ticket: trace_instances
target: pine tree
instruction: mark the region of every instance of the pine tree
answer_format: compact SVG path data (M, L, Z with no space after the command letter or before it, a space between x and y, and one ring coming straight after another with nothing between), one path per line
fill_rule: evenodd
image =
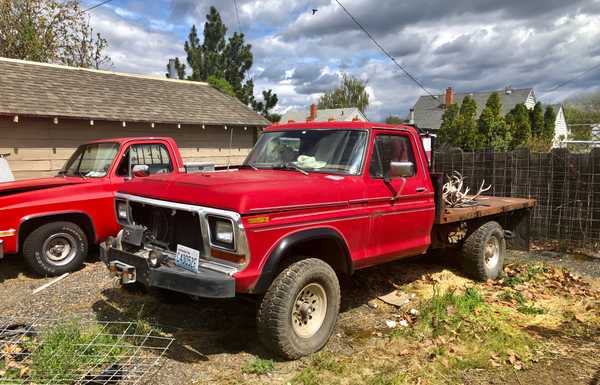
M544 128L544 113L543 108L541 102L537 102L534 107L530 114L531 127L532 137L538 137L541 135Z
M481 146L482 140L479 133L477 122L477 104L471 96L467 95L462 101L458 118L456 123L458 126L455 130L459 136L458 142L461 144L461 148L467 151L471 151L477 149Z
M246 79L253 62L253 57L250 44L245 44L245 37L243 33L235 33L226 40L227 28L223 22L217 9L211 6L204 25L203 40L201 44L196 26L192 25L188 38L184 45L188 67L191 73L187 76L187 80L200 81L207 81L213 86L228 94L233 90L237 98L245 104L254 106L254 82L250 79ZM176 58L176 68L180 79L185 78L186 66ZM272 91L268 90L271 100L277 100L277 96Z
M555 132L556 114L552 106L547 106L545 110L544 117L544 127L542 131L542 136L545 140L549 141L553 141L555 136Z
M515 106L507 115L505 120L512 137L510 147L515 148L523 145L527 145L531 137L531 129L528 108L522 103Z
M246 104L252 103L253 87L253 83L244 82L246 75L253 63L253 56L251 52L251 45L244 42L244 34L235 32L233 36L229 38L228 44L223 52L224 68L224 78L234 89L238 98Z
M460 147L461 145L460 136L457 129L458 128L459 108L457 104L454 103L449 106L445 110L442 117L442 121L438 135L438 139L440 143L450 145L456 147Z
M482 145L487 148L497 150L507 150L510 146L511 140L511 136L504 118L501 114L502 107L500 98L497 92L493 92L489 97L479 119L479 131L482 138Z
M263 101L258 102L254 101L252 103L254 110L258 112L262 115L267 119L271 121L275 119L280 120L275 116L271 117L270 110L274 108L278 102L278 98L276 94L274 94L271 89L262 91Z
M204 27L204 40L201 47L202 60L197 69L201 80L206 81L211 76L215 76L221 78L225 78L224 73L224 57L223 53L226 47L225 37L227 29L223 23L220 14L214 6L211 6L208 15L206 15L206 21ZM230 82L231 86L236 87Z

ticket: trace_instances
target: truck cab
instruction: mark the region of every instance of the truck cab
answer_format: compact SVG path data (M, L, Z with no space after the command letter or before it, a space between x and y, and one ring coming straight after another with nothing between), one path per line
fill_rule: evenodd
M436 243L439 247L451 232L464 227L462 221L440 223L439 186L435 188L428 167L428 160L419 134L413 126L358 122L307 122L271 126L265 130L241 167L208 173L158 176L125 184L116 195L115 205L118 219L123 228L117 237L109 238L102 246L101 256L114 276L125 285L138 284L200 297L228 298L243 294L257 294L260 302L257 318L259 335L267 347L286 358L296 358L321 349L332 333L340 305L339 275L351 275L355 270L427 252ZM478 279L495 278L499 274L505 247L504 230L494 220L485 225L478 213L470 213L476 220L455 246L469 243L471 265L483 266ZM521 202L525 209L529 203Z
M153 174L173 175L183 171L183 163L175 142L170 138L145 137L141 138L121 138L100 140L81 145L72 155L55 177L0 183L0 255L21 253L31 268L40 275L51 276L75 270L83 264L90 246L94 245L119 231L113 207L114 193L121 185L135 177L134 170L138 177Z

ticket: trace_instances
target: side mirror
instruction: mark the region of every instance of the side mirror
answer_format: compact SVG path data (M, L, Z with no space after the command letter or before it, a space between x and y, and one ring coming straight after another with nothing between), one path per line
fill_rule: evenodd
M132 175L135 177L145 177L149 176L149 166L147 165L135 165L132 169Z
M409 177L415 175L415 166L413 162L404 161L400 162L390 161L389 176L390 178Z

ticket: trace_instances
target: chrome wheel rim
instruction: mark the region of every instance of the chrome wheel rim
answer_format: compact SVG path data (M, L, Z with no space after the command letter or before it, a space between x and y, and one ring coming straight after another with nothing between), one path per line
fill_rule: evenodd
M44 242L42 249L48 263L57 266L63 266L71 262L77 256L77 243L74 237L70 234L61 232L62 233L51 234Z
M303 288L297 295L292 308L292 324L294 332L301 338L309 338L316 334L320 329L325 319L327 308L327 297L324 287L317 283L310 283Z
M500 242L497 237L493 236L485 243L484 250L484 261L486 269L491 270L496 268L500 258Z

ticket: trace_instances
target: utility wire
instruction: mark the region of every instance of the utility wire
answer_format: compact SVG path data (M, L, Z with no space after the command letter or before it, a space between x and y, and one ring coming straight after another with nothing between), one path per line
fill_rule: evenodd
M92 10L103 5L108 3L112 1L113 0L105 0L95 5L85 9L81 12L87 12Z
M408 71L405 67L398 63L394 57L379 43L363 25L359 22L339 0L335 0L337 3L352 20L369 38L379 49L383 53L399 68L401 69L408 78L414 82L429 95L434 99L439 100L439 98L428 90L421 81L420 81Z
M594 66L567 80L562 82L551 88L542 94L540 97L541 98L550 93L555 91L572 82L579 79L585 75L599 68L600 68L600 63L599 63Z
M233 0L234 4L236 17L238 26L238 32L242 33L241 29L241 25L239 16L239 12L238 7L237 0Z

